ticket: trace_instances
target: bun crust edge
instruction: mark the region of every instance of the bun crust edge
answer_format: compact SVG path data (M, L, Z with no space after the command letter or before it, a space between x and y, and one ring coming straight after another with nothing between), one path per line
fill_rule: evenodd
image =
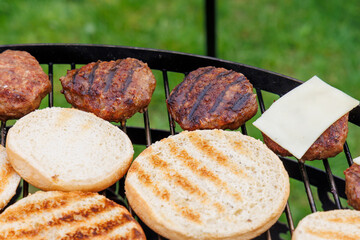
M125 160L128 164L127 168L122 168L114 169L112 173L109 174L105 177L99 182L97 178L92 178L81 181L68 183L62 182L58 182L55 177L50 176L41 170L41 168L37 168L31 164L24 158L20 155L11 150L11 138L10 141L7 141L6 148L7 153L9 157L9 160L15 171L25 180L31 184L45 191L55 190L60 191L83 191L98 192L112 185L118 181L122 176L124 176L131 164L132 157Z

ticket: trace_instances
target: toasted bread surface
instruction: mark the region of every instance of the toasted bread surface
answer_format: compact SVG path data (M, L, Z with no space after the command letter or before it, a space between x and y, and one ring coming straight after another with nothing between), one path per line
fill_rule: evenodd
M334 210L323 212L316 212L308 215L300 221L293 234L292 240L322 240L335 239L358 240L360 237L360 212L355 210L345 209L340 210Z
M198 130L190 132L185 131L177 135L166 138L150 146L137 157L129 169L125 183L126 195L133 210L146 224L161 235L170 239L250 239L261 234L273 225L281 214L286 204L289 193L289 177L280 159L261 142L238 132L234 132L219 130Z
M0 239L42 239L50 240L67 239L67 240L76 239L146 239L143 231L139 224L133 219L127 209L104 197L96 193L84 192L65 192L53 191L45 192L40 191L20 200L5 210L0 216Z
M5 148L1 145L0 146L0 210L6 206L6 205L11 199L15 194L20 181L20 176L15 172L10 163L8 160Z
M90 113L70 108L48 108L37 110L18 120L8 133L6 142L9 159L14 168L26 181L43 190L80 191L100 191L110 186L118 180L125 174L131 163L133 154L133 148L130 140L127 135L114 125Z

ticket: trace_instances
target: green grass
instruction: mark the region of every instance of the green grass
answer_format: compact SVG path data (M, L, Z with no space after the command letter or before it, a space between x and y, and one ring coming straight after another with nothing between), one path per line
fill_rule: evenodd
M360 100L360 53L358 49L360 41L360 6L357 0L340 1L336 0L323 1L303 0L289 1L285 0L271 1L260 0L250 1L218 1L217 24L218 44L218 58L247 64L287 75L304 81L316 75L335 87ZM26 1L14 0L12 1L0 0L0 44L47 43L73 43L110 44L161 49L205 55L204 4L202 0L186 1L164 1L117 0L95 1L76 0ZM156 77L160 80L149 108L151 127L156 128L167 129L168 125L160 74L155 72ZM302 183L292 180L290 202L295 224L310 211ZM350 123L348 141L353 156L360 156L360 129ZM55 72L55 105L69 106L59 92L61 87L56 80L66 73L67 66L58 66ZM343 178L343 171L347 166L344 155L329 160L333 172ZM142 125L142 115L137 114L129 121L128 125ZM181 81L182 75L174 74L170 76L172 87ZM259 131L251 126L251 121L247 124L250 135L260 138ZM277 96L265 93L268 107ZM322 163L318 161L309 164L323 169ZM144 148L136 146L137 153Z

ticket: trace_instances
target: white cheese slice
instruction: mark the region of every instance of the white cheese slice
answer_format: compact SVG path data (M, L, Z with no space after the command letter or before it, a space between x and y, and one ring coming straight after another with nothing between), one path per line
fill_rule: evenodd
M252 124L274 141L294 155L296 158L300 159L321 134L330 126L341 117L359 104L359 101L347 95L341 91L331 86L324 82L316 76L315 76L289 92L273 103L267 111Z
M353 162L357 164L358 165L360 165L360 156L358 157L354 159L353 158Z

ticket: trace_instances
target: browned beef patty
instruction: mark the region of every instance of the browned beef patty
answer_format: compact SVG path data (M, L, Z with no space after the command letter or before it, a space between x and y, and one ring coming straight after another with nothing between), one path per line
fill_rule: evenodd
M21 51L6 50L0 54L0 120L5 121L9 119L17 119L38 108L42 99L51 91L51 84L47 74L45 74L38 62L34 57L27 52Z
M258 106L256 99L256 94L253 93L253 86L243 74L222 68L209 67L200 68L191 72L185 77L184 81L174 88L167 100L167 104L169 112L174 120L185 130L206 129L236 129L256 114Z
M63 87L62 93L64 93L66 99L70 104L79 109L90 112L108 121L120 122L124 121L132 116L137 112L143 112L149 104L156 85L156 81L154 76L147 64L139 60L130 58L113 61L100 61L90 63L78 69L68 71L66 76L59 78Z
M309 160L324 159L336 156L339 153L343 150L343 146L345 142L347 136L348 130L348 114L346 114L338 120L333 124L326 130L324 132L311 146L301 159L304 160ZM264 142L272 151L281 156L292 156L292 154L272 140L262 132Z
M348 199L348 204L357 210L360 210L360 167L358 164L354 163L353 165L344 171L345 179L345 193Z

